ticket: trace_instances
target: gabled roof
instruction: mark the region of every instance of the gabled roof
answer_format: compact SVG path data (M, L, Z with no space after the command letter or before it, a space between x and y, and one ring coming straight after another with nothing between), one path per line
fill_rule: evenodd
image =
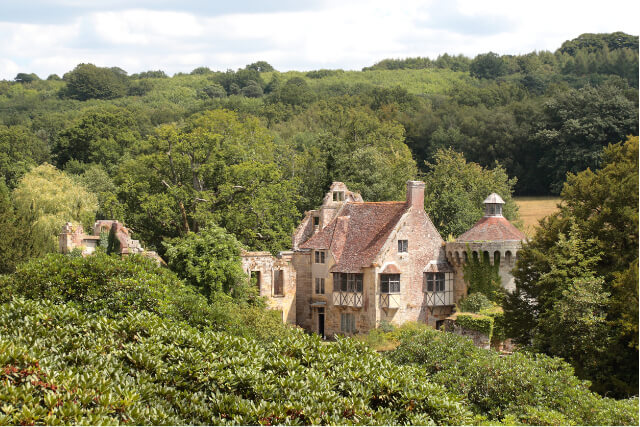
M505 218L502 216L484 216L470 229L457 238L456 242L496 241L511 240L521 241L526 239L524 233L518 229Z
M337 272L360 272L362 267L370 266L386 241L389 235L408 208L407 202L350 202L345 204L339 215L325 227L298 247L305 249L330 249L337 262L330 271Z

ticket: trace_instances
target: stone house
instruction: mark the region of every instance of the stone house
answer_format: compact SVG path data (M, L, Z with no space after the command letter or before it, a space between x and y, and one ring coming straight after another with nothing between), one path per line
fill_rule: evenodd
M406 201L390 202L364 202L359 194L349 191L344 183L334 181L317 210L308 211L293 235L293 250L275 257L263 252L245 252L242 257L244 270L252 277L272 308L282 311L283 320L328 337L338 334L365 333L385 322L398 325L408 321L418 321L437 327L451 314L456 303L467 292L462 270L468 251L480 256L489 256L492 263L499 262L503 286L510 290L514 284L510 272L525 236L502 216L502 199L494 193L485 201L486 215L454 242L445 243L424 209L424 182L408 181Z

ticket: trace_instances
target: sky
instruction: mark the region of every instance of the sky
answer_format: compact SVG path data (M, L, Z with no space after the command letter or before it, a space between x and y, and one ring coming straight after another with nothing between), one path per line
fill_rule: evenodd
M443 53L466 55L470 57L491 51L501 54L519 54L543 50L555 51L563 42L585 33L624 32L638 36L639 2L623 0L594 1L556 0L520 1L516 0L262 0L199 1L195 0L32 0L28 1L0 0L0 79L13 79L18 72L37 73L42 79L53 73L61 76L80 63L119 67L130 73L160 69L170 75L177 72L189 72L200 65L216 70L236 69L263 59L280 71L297 70L303 71L324 68L358 70L384 59L423 56L434 58Z

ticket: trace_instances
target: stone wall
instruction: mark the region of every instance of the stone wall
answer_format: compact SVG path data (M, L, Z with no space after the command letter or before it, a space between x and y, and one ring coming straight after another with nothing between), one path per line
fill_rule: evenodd
M259 272L259 294L267 299L269 309L281 311L283 323L296 324L296 284L297 282L296 271L292 264L293 252L281 252L276 258L268 252L243 252L241 257L243 270L247 273L247 279L249 280L252 272ZM281 275L282 284L282 293L276 293L275 281Z
M519 241L489 241L485 242L446 242L446 253L449 263L454 267L456 274L455 279L457 296L457 300L467 293L467 285L464 281L463 274L463 267L468 257L467 252L475 253L480 258L484 257L486 252L488 256L491 264L499 263L499 273L501 280L501 284L504 289L510 292L515 291L515 284L513 276L511 272L515 265L517 258L517 254L523 244Z
M454 319L445 319L444 322L444 327L446 331L454 333L464 337L470 338L475 346L481 348L489 350L491 346L491 342L488 335L481 332L464 328L456 324Z

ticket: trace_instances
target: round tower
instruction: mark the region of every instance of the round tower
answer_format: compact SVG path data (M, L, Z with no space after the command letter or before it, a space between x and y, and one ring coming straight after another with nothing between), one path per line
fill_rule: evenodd
M498 194L492 193L484 200L485 210L485 215L470 229L458 237L455 241L446 243L446 252L449 263L454 266L455 274L454 284L456 291L456 300L466 295L467 287L463 277L463 268L469 253L478 258L488 258L492 265L499 264L499 271L502 287L511 293L516 288L511 271L515 265L517 255L526 236L502 215L504 201Z

